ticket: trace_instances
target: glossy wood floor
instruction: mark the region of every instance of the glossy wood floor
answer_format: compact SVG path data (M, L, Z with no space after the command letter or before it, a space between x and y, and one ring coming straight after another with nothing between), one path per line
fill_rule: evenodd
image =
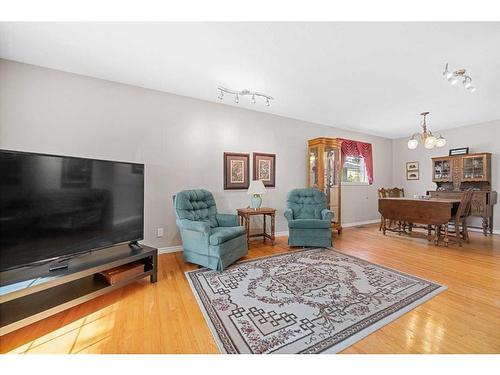
M385 237L378 231L378 225L346 229L340 237L336 236L334 247L343 252L386 266L447 285L449 289L346 349L343 353L500 353L500 235L485 237L479 233L471 233L471 243L461 248L456 244L448 248L431 246L425 239L402 237L392 233ZM0 338L1 353L218 353L217 348L183 273L197 267L183 262L181 253L160 255L159 278L157 284L150 284L147 279L81 305L4 336ZM275 246L256 241L252 244L248 259L290 250L284 237L278 239Z

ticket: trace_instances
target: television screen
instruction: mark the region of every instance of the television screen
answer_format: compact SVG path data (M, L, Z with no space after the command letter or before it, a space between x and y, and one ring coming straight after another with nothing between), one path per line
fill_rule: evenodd
M138 164L9 151L0 150L0 271L72 255L121 243L143 239L144 175L144 164Z

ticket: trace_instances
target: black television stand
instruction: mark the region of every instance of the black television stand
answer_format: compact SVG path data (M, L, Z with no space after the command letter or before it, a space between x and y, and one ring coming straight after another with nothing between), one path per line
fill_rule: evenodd
M5 334L102 295L149 276L152 283L157 282L157 272L158 250L144 245L131 246L125 244L115 246L90 252L84 255L64 260L67 267L49 270L54 264L47 263L40 265L19 268L0 272L0 336ZM103 271L137 261L144 263L144 272L111 285L97 275Z

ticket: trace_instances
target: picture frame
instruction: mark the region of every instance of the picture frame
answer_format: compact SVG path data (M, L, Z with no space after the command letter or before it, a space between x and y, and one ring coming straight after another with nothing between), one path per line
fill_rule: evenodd
M407 180L419 180L419 170L413 170L411 171L407 171Z
M461 155L465 155L469 154L469 147L461 147L463 148L459 148L451 149L449 151L449 156Z
M407 162L406 165L406 171L418 171L419 169L419 163L418 161L415 161L411 162Z
M249 182L250 176L249 169L250 155L243 153L234 153L224 152L223 156L224 190L239 190L248 189L250 181Z
M263 153L259 153L253 152L253 180L261 180L265 187L275 187L276 183L276 154Z

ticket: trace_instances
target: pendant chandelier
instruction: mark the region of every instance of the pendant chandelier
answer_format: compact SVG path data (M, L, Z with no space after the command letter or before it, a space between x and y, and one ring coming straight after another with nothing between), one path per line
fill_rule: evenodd
M422 112L423 120L421 125L423 129L422 133L417 133L413 134L411 138L409 139L407 144L409 149L416 149L419 143L418 138L420 138L423 144L426 149L432 149L436 147L442 147L446 144L446 140L439 132L438 134L439 136L434 135L431 131L427 129L426 116L431 112Z

